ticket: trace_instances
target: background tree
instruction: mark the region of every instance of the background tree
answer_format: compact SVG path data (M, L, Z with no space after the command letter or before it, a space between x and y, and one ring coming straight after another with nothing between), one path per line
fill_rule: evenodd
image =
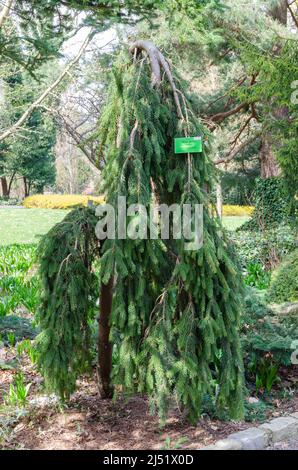
M53 184L55 179L55 174L53 150L55 140L56 130L52 120L41 110L35 110L24 125L14 137L6 140L2 147L2 160L1 158L3 178L6 178L6 194L3 190L3 196L9 197L14 181L21 178L23 182L24 192L24 196L29 195L30 190L43 191L44 186ZM6 122L13 122L22 114L22 110L27 107L32 100L34 95L38 91L34 89L34 79L17 67L6 65L2 76L3 96L3 101L0 107L1 114Z

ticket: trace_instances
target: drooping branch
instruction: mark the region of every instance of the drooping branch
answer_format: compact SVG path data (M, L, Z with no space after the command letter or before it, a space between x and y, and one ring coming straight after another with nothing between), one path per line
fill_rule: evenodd
M159 59L159 51L150 41L140 40L134 43L130 48L130 51L133 55L137 50L137 54L141 50L145 51L149 57L151 65L152 79L152 85L155 86L155 85L159 86L161 82L161 73Z
M94 35L93 29L87 36L84 41L80 48L78 53L75 58L71 61L69 63L55 81L31 104L21 116L16 123L13 124L10 128L3 132L0 136L0 143L4 140L17 132L19 128L23 125L33 112L44 100L61 82L69 72L72 67L79 61L83 53L90 42Z
M179 119L183 119L183 115L177 90L173 76L169 65L163 54L161 52L154 44L149 41L139 40L134 43L130 48L130 53L133 54L137 53L137 54L141 51L145 51L149 57L151 66L152 86L160 86L162 80L161 75L161 69L163 69L169 82L172 89L177 112Z
M177 109L177 111L179 119L183 119L183 114L181 108L179 97L177 91L177 90L169 65L167 61L163 55L160 51L158 51L159 61L165 72L173 91L174 99Z

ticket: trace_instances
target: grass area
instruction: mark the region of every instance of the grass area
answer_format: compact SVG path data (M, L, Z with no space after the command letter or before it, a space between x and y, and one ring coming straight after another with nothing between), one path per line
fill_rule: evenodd
M64 218L68 211L64 210L42 209L8 208L0 208L0 245L23 244L28 244L37 243L44 234L48 232L51 227L62 220Z
M251 218L248 216L224 216L223 219L223 224L225 228L232 231L235 230L241 226Z
M6 207L8 208L0 208L0 245L23 244L28 244L37 243L42 235L48 232L51 227L62 220L64 218L68 211L59 209L31 209ZM235 230L248 220L249 216L225 216L223 219L223 223L226 228L230 230Z

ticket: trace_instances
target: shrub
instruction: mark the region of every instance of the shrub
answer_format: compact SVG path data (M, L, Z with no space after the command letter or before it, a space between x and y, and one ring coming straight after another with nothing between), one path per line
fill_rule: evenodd
M20 201L16 198L12 198L0 197L0 206L6 206L19 205L20 203Z
M289 254L283 261L279 267L274 271L272 275L272 279L269 290L268 295L268 299L272 302L280 303L285 302L291 302L298 301L298 248L293 253Z
M14 339L16 343L24 339L34 339L38 332L37 328L34 327L32 322L28 319L16 316L17 315L8 315L5 317L0 317L0 334L3 341L6 345L10 343L9 339L13 333Z
M264 297L252 288L248 288L245 299L244 312L242 318L241 339L246 375L249 382L254 382L257 392L261 389L270 393L272 386L278 379L278 372L281 365L288 366L291 364L292 346L298 332L297 324L280 320L278 316L270 309L265 304Z
M70 209L78 207L86 207L91 200L95 204L101 204L104 200L102 196L73 195L44 195L36 195L30 196L24 199L23 206L27 208L55 209Z
M250 216L252 215L254 211L254 207L252 206L248 206L230 205L223 205L223 216Z
M297 246L297 242L295 230L291 226L284 224L280 224L280 225L264 231L253 231L239 230L235 232L231 232L230 236L235 243L241 265L246 270L249 263L260 264L267 270L276 267L284 256L293 251Z
M253 218L247 222L243 229L252 230L264 230L280 223L289 223L291 220L290 214L293 209L293 202L286 189L285 183L283 178L278 178L274 177L265 179L261 178L256 179L256 184L253 196L255 207Z

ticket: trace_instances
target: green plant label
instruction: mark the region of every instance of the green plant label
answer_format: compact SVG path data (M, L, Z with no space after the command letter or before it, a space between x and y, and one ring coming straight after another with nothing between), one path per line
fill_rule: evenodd
M174 141L174 148L175 154L190 153L198 153L202 152L202 137L200 136L194 136L196 137L179 138L175 138Z

